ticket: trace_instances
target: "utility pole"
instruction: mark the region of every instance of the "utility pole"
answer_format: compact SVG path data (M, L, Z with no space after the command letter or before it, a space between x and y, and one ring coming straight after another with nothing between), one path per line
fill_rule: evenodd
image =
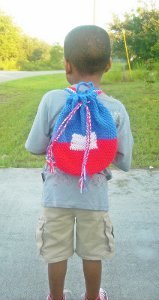
M93 0L93 25L95 25L96 21L96 0Z
M129 56L127 44L126 39L126 34L124 28L122 31L123 35L125 48L127 60L129 70L130 76L130 78L132 74L131 73L131 68Z

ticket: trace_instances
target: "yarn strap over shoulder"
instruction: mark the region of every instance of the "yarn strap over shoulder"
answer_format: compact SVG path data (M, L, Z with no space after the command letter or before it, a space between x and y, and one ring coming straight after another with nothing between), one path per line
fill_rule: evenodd
M65 89L68 93L66 103L61 112L55 125L50 145L47 150L46 160L50 170L50 172L54 172L54 166L69 174L80 176L79 182L81 191L82 193L86 181L87 175L91 176L105 169L112 161L114 159L117 147L117 143L116 126L110 113L97 98L101 93L102 91L95 88L92 82L87 83L85 82L80 82L76 87L72 87Z

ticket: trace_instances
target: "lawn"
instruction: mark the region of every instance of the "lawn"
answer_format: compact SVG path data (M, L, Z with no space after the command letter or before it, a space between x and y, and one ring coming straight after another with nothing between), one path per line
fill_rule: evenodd
M64 74L59 74L57 75L51 75L27 78L0 84L0 167L42 167L44 162L44 158L40 156L34 156L28 153L24 148L24 144L30 129L40 101L45 92L54 89L64 88L64 87L68 86ZM131 125L135 143L134 147L132 167L137 168L143 168L151 166L155 167L159 167L159 84L157 81L153 84L149 84L143 81L118 82L116 83L109 81L104 77L102 83L102 87L108 95L111 95L122 101L130 115Z

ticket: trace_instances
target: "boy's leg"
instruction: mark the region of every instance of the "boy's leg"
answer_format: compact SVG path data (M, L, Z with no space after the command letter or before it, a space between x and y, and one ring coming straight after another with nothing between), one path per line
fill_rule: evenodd
M60 300L63 298L63 294L65 277L67 269L67 260L66 260L55 263L49 263L48 266L48 275L49 281L50 293L52 300Z
M107 299L106 292L102 289L100 290L102 263L101 264L102 259L107 259L113 256L114 252L114 244L113 229L111 221L107 212L103 211L98 211L78 210L76 213L76 252L83 260L83 267L86 285L86 295L89 300L102 299Z
M74 225L75 219L73 211L71 209L53 208L44 208L42 216L39 220L36 233L37 244L40 254L48 265L48 273L50 289L51 297L54 300L61 300L63 297L63 293L65 277L67 269L67 259L73 255L74 251L74 246L73 242L74 234Z
M102 264L100 260L99 261L83 260L83 268L85 280L86 288L86 293L87 299L92 300L98 299L97 298L99 294L101 280Z

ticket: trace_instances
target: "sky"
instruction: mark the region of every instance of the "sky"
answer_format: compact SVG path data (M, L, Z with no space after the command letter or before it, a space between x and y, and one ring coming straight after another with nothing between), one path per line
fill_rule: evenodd
M0 0L0 10L13 17L14 23L22 28L23 32L33 37L36 37L50 44L60 43L62 46L65 37L68 32L73 28L80 25L90 24L94 24L94 6L95 8L95 24L104 28L107 29L109 21L111 22L113 14L117 14L121 19L125 12L129 12L139 6L140 0L78 0L16 0ZM152 0L146 0L146 2L151 2ZM159 0L154 0L155 2L159 3Z

